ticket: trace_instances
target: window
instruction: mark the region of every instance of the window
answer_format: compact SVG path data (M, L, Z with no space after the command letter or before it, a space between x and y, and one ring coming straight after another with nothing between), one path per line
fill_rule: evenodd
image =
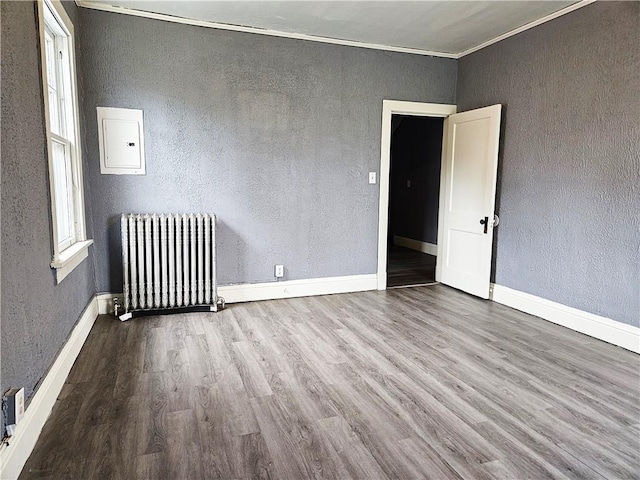
M73 26L59 1L52 0L39 0L39 14L45 120L46 124L53 231L52 232L54 253L51 267L55 268L58 283L87 257L87 250L92 241L86 239L84 211L82 167L78 121L78 109L76 85Z

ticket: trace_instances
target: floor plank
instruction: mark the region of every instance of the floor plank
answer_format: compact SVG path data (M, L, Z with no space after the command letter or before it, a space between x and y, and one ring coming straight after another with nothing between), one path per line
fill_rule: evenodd
M640 478L640 356L494 303L478 299L441 285L423 287L231 305L221 312L142 317L123 323L109 316L99 316L65 384L33 452L23 470L20 479L68 478L159 479L329 478L340 479Z

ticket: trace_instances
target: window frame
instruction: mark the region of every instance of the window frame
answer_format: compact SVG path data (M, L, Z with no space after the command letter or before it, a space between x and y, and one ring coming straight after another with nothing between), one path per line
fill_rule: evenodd
M51 265L56 271L56 277L58 284L88 256L88 248L94 241L86 239L86 228L78 100L75 49L75 36L73 24L59 0L38 0L38 14L45 127L46 133L50 196L51 218L51 232L53 255ZM65 117L59 122L63 126L62 131L54 132L51 126L48 69L45 35L53 39L55 50L62 52L62 58L54 58L58 112ZM72 207L68 213L72 233L63 241L59 240L57 200L60 195L66 195L67 201ZM54 143L64 146L66 181L67 186L62 193L56 188L55 163L53 149ZM63 61L68 64L68 75L60 69ZM65 92L65 80L68 84ZM64 96L71 97L64 100Z

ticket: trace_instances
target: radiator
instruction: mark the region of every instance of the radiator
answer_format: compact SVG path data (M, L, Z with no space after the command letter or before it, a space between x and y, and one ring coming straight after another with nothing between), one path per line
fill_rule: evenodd
M215 311L224 307L224 299L217 297L215 231L215 215L205 214L122 214L121 219L122 253L123 267L123 303L124 313L118 317L122 320L130 319L134 312L174 309L206 310Z

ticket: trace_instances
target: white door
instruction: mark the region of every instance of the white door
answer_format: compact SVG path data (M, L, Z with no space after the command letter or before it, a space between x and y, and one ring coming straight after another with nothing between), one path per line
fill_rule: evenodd
M441 199L439 213L439 230L436 280L482 298L489 297L495 199L500 125L501 104L451 115L445 120L441 182Z

